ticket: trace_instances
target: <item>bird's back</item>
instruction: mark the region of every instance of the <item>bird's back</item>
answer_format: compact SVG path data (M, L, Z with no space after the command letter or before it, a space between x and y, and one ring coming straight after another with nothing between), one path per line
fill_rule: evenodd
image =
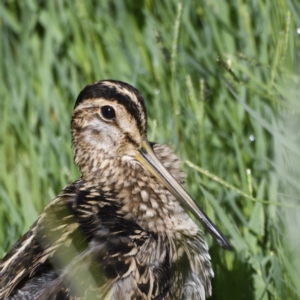
M29 231L24 235L2 261L0 265L0 298L17 299L70 299L74 298L93 299L97 297L111 299L180 299L182 293L187 294L190 287L196 291L198 278L192 268L197 266L197 258L195 254L202 249L207 253L205 243L199 234L192 239L182 241L171 238L165 234L160 234L144 230L136 222L124 218L119 202L114 199L115 195L105 192L98 187L90 186L79 180L65 188L59 197L52 201ZM208 256L207 263L207 271L211 271ZM195 266L191 265L194 259Z

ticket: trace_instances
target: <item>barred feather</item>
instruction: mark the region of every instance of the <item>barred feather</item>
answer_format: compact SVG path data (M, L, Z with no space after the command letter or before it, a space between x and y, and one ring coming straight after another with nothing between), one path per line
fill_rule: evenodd
M211 295L211 284L210 280L213 276L207 245L202 234L171 193L146 169L129 155L115 155L123 151L130 153L131 149L126 143L136 135L142 136L146 128L146 113L142 99L136 90L122 83L111 81L106 81L93 84L100 90L93 90L93 85L87 87L80 95L76 103L72 123L72 132L75 161L79 165L82 175L80 179L69 185L45 209L31 228L16 244L0 263L0 299L189 299L205 299ZM119 124L130 124L125 128L118 126L111 130L123 130L114 141L116 149L112 150L96 139L105 139L107 123L102 126L98 116L99 106L103 102L114 101L114 109L122 111L122 119ZM151 144L157 157L177 181L183 184L184 176L179 167L179 161L167 145ZM130 134L126 128L132 128ZM111 90L105 94L106 89Z

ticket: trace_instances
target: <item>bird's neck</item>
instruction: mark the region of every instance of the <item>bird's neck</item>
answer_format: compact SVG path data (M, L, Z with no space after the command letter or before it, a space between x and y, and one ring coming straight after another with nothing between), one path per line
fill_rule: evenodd
M81 168L82 178L86 184L93 186L98 186L103 192L115 195L120 207L119 213L125 218L134 221L145 230L163 234L170 236L178 234L183 234L187 236L193 236L197 234L198 230L197 226L186 213L172 194L147 170L136 160L125 157L113 157L101 155L102 157L98 156L99 161L95 159L89 160L90 164L86 163ZM155 150L158 157L172 175L179 181L183 182L183 174L179 167L179 162L176 156L171 153Z

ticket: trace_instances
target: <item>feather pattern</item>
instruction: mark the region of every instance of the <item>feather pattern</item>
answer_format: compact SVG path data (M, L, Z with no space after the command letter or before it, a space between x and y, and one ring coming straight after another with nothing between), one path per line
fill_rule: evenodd
M174 197L157 178L137 161L128 155L109 155L105 149L98 149L99 145L94 143L94 138L87 140L86 134L91 130L91 122L85 127L86 120L94 120L92 111L87 109L87 101L79 100L73 116L72 131L75 160L80 167L82 175L80 179L64 188L60 195L50 203L29 230L16 244L0 263L0 299L161 299L205 299L211 295L211 284L210 280L213 276L207 245L202 234ZM180 183L184 184L184 175L180 169L180 162L167 145L151 144L155 154L170 174ZM126 92L127 96L135 99L136 106L131 112L139 111L138 116L145 114L139 96L134 98L125 87L113 81L112 88L121 94ZM139 130L147 125L144 116L138 123Z

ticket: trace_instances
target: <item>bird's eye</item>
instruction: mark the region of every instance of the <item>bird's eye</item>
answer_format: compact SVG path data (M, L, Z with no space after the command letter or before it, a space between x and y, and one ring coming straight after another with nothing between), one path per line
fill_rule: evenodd
M115 116L115 111L113 107L106 105L107 106L102 106L101 109L101 113L102 117L108 120L112 120L115 119L116 115Z

